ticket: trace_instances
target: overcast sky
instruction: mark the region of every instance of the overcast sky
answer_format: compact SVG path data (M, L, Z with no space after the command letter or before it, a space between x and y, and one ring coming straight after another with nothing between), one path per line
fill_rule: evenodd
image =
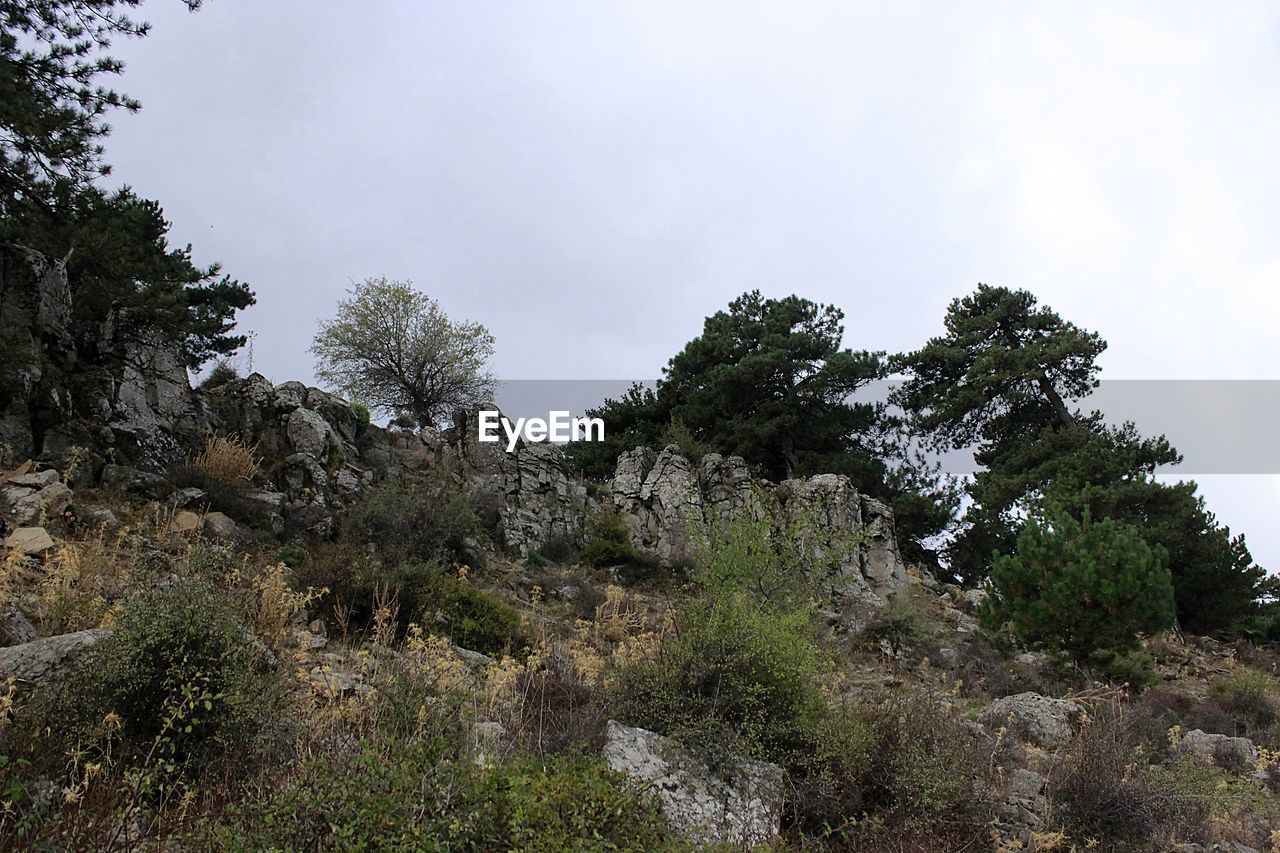
M150 0L141 13L155 24L150 38L115 46L128 66L120 87L144 103L141 114L116 116L107 154L116 179L163 203L175 240L254 286L259 300L241 324L256 333L252 366L275 380L312 379L310 337L353 279L384 275L413 281L455 317L485 322L497 338L496 372L503 378L647 378L700 329L702 318L749 288L837 303L845 310L847 346L902 351L939 332L946 303L981 281L1030 289L1062 315L1106 337L1104 379L1280 378L1275 359L1280 295L1280 10L1274 3L1118 3L520 2L332 2L213 0L193 16L176 0ZM1280 482L1271 477L1201 477L1212 505L1273 569L1280 567Z

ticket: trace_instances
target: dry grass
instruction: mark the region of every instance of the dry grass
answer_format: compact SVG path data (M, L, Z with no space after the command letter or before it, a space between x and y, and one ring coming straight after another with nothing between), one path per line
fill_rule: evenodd
M191 469L208 481L221 486L232 487L247 484L259 473L259 465L255 458L257 444L249 445L241 437L209 435L204 450L194 456L189 463Z

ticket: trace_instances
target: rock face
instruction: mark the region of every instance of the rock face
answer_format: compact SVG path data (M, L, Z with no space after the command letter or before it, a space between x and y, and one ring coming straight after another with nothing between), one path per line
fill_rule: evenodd
M610 768L655 791L667 819L675 829L697 843L749 846L768 842L778 834L783 800L783 770L778 766L760 762L742 762L723 778L670 739L649 731L609 721L604 756Z
M65 263L15 245L0 245L0 324L9 336L0 360L0 438L17 458L55 458L73 445L114 450L119 457L139 467L158 471L182 457L191 443L197 441L206 424L198 400L190 387L178 340L168 339L156 329L140 323L125 310L114 311L94 333L71 335L73 303Z
M508 452L498 443L480 443L475 439L474 412L458 415L452 443L438 434L423 439L432 448L433 464L443 466L462 481L480 503L490 505L497 513L505 544L523 555L540 548L554 538L578 539L583 528L589 505L586 488L571 472L560 448L552 443L519 441L513 451Z
M1084 707L1074 701L1052 698L1031 692L1027 692L995 700L983 713L981 721L990 728L1008 727L1013 734L1023 740L1045 749L1054 750L1067 745L1074 736L1084 714Z
M73 662L74 658L109 637L112 632L102 629L92 629L73 633L43 638L18 645L0 649L0 681L12 677L29 682L40 683L58 676Z
M897 547L892 511L883 503L859 494L846 477L827 474L775 484L752 476L744 459L709 454L695 467L672 444L660 453L644 447L620 455L610 489L612 501L631 531L636 548L669 565L686 560L691 537L705 531L708 525L742 515L759 518L765 515L807 523L810 527L839 535L847 534L854 545L841 559L839 569L829 580L833 595L846 600L877 600L906 586L909 578Z

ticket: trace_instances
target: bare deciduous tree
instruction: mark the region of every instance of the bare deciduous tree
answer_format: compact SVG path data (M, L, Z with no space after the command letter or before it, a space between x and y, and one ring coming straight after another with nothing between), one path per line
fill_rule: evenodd
M410 413L422 426L437 425L455 409L469 408L492 399L494 379L486 367L494 349L494 338L482 324L451 321L432 298L414 289L410 283L381 278L370 278L352 287L347 298L339 302L336 318L322 322L310 349L317 359L316 376L349 397L387 414Z

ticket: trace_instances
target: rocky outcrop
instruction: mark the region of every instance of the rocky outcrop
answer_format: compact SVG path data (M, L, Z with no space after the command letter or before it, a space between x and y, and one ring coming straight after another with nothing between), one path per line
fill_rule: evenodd
M1015 737L1045 749L1056 750L1068 744L1074 736L1084 714L1084 707L1075 701L1047 697L1031 691L995 700L983 713L980 721L990 728L1007 728Z
M457 418L457 427L449 433L451 440L439 434L424 440L435 448L435 463L450 471L463 482L480 504L493 506L506 546L522 554L537 550L556 537L575 540L581 536L589 504L587 489L571 471L560 448L549 442L518 442L510 453L498 443L481 443L475 439L474 413L462 413Z
M111 636L111 632L103 629L92 629L73 633L37 639L23 644L0 649L0 681L11 677L22 681L41 683L58 676L72 664L75 658Z
M1204 763L1214 764L1230 771L1239 772L1252 768L1257 762L1259 755L1255 744L1247 738L1229 736L1196 729L1182 734L1177 742L1175 750L1178 754L1190 756Z
M20 246L0 245L0 325L6 332L0 359L0 439L15 457L55 459L74 446L114 452L116 457L138 467L158 471L184 456L207 426L198 399L190 387L179 342L146 325L126 309L114 310L97 329L72 331L72 296L64 260L49 258Z
M908 577L895 540L892 512L885 504L858 493L846 477L829 474L774 483L753 477L744 459L708 454L694 467L673 444L659 453L644 447L620 455L610 489L611 500L630 530L637 549L669 565L687 560L691 538L705 532L709 525L744 515L756 518L768 516L791 522L805 522L797 527L823 532L824 543L810 542L815 549L828 549L847 539L849 551L840 557L838 570L828 579L832 594L840 599L878 601L908 584Z
M630 727L609 720L603 757L611 768L655 792L667 819L676 830L695 843L718 844L747 847L768 842L778 834L784 793L782 769L776 765L744 760L728 770L714 770L670 739L644 729Z

